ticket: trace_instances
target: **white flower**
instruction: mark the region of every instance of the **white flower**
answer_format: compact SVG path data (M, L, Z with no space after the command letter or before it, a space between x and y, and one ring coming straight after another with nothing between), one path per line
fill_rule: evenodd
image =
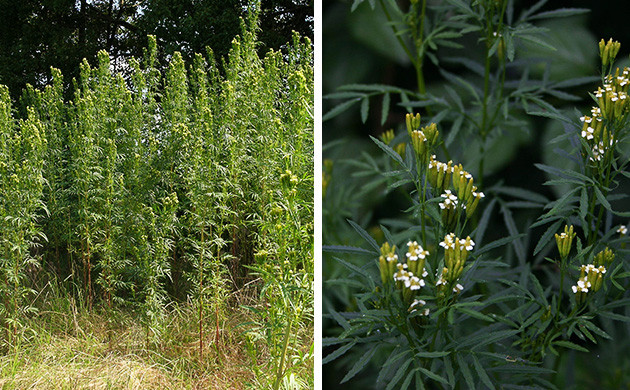
M627 234L628 229L627 228L625 225L621 225L617 230L617 232L623 235Z

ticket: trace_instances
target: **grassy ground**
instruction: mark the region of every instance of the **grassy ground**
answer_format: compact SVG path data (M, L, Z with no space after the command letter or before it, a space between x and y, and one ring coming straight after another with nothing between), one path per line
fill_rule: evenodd
M162 327L160 340L156 343L147 337L148 331L130 310L89 311L78 308L73 300L64 299L50 304L56 310L42 310L30 320L20 343L4 350L0 357L0 389L231 389L268 388L273 378L260 376L261 372L271 373L274 369L265 370L265 362L269 361L262 336L248 332L248 323L254 319L252 313L235 305L220 323L218 341L215 327L207 324L208 330L204 336L204 352L200 357L198 325L195 309L188 305L170 309ZM312 378L312 359L293 368L296 375L285 378L282 388L305 388L307 384L297 378ZM305 355L312 342L312 329L303 329ZM256 375L255 367L261 368Z

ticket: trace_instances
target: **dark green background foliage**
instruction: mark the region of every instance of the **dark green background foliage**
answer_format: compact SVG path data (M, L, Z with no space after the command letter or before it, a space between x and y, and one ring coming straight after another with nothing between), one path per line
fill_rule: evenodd
M558 257L552 233L561 231L560 221L534 224L571 186L544 183L557 177L533 165L541 162L561 169L579 169L566 157L572 146L567 140L551 144L551 140L580 125L578 118L588 112L594 103L589 95L601 83L597 41L612 38L622 43L616 66L629 66L630 33L623 28L623 2L540 2L509 1L508 9L516 26L520 15L535 4L541 6L535 13L566 7L594 8L589 12L562 18L534 18L530 23L539 30L530 37L514 39L514 62L506 62L505 89L511 93L526 85L527 93L515 92L505 106L506 120L501 114L481 142L472 122L482 118L470 90L483 94L485 41L473 32L436 41L423 62L427 96L417 92L416 70L394 35L381 6L389 1L359 1L324 1L323 24L323 88L324 92L323 157L332 163L323 169L330 177L323 201L323 244L370 248L365 239L346 220L352 220L368 232L380 246L385 240L399 244L419 238L419 217L411 215L415 205L410 187L396 183L404 171L370 139L393 127L397 135L393 144L406 141L405 112L421 112L423 126L434 120L453 160L471 172L487 196L480 205L478 219L486 218L483 232L473 231L478 248L501 238L512 237L509 245L491 251L493 259L513 267L476 269L479 286L468 294L480 301L507 287L492 284L500 278L513 280L526 288L535 289L528 272L540 279L546 296L558 288L558 268L544 259ZM547 359L539 368L558 372L547 377L559 388L591 386L613 388L629 382L627 353L629 326L600 317L595 323L610 333L614 341L598 338L598 345L574 336L569 340L591 350L588 354L570 350L563 351L554 364ZM325 357L343 345L333 342L344 331L341 317L330 313L347 313L346 320L356 320L371 295L360 272L333 259L339 258L376 275L376 255L346 254L329 247L324 253L324 317ZM380 368L392 357L388 349L373 351L370 342L360 342L339 359L324 364L324 388L374 388ZM621 178L611 200L613 209L624 212L630 209L628 198L621 199L630 189L629 180ZM612 234L603 237L601 245L616 246L618 260L625 270L629 251L620 249ZM629 221L627 217L608 213L602 232ZM456 3L476 4L489 2L428 1L429 6L452 8L451 16L458 13ZM496 92L499 72L495 54L492 58L491 94ZM467 319L461 334L468 334L489 325ZM366 368L344 384L339 384L349 371L371 360ZM459 123L457 111L460 103L469 117ZM500 367L491 379L498 388L502 376ZM627 144L621 149L621 162L630 157ZM402 10L409 10L410 1L395 1ZM628 293L610 289L623 302ZM448 388L435 380L427 388ZM391 369L378 379L391 378L396 371ZM437 363L432 368L443 374L444 367ZM537 246L547 232L548 244ZM388 5L393 20L400 16ZM560 117L567 118L572 125L561 124ZM554 120L545 115L550 112L558 113ZM427 31L443 25L434 22ZM441 148L437 156L447 161ZM373 328L365 332L377 338ZM405 358L393 364L399 368ZM579 198L570 202L577 208ZM625 303L619 313L626 315ZM494 307L482 313L497 312ZM479 387L487 384L480 377ZM387 387L386 380L376 386ZM345 336L352 333L347 326ZM565 219L574 224L574 217Z
M15 99L27 83L40 88L50 81L50 66L61 70L68 84L79 75L79 65L83 57L94 63L99 50L106 50L110 54L115 71L127 71L126 63L132 56L140 57L148 34L155 35L158 41L160 66L165 66L169 57L178 50L188 62L193 59L195 53L205 53L207 46L213 50L218 61L227 55L233 38L240 33L239 17L244 17L251 1L245 0L137 0L133 1L87 0L49 0L39 1L28 0L19 2L9 1L0 1L0 82L8 86ZM256 48L263 55L270 49L279 49L291 39L292 30L313 39L313 0L266 0L261 2L259 43Z

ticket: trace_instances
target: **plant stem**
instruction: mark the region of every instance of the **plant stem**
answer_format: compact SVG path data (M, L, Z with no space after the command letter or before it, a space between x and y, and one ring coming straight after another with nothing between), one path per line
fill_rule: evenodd
M289 342L289 338L292 326L292 317L289 321L283 342L283 346L281 358L280 363L277 370L275 383L274 384L274 390L278 390L280 387L281 380L283 376L284 370L284 366L286 358L286 354L288 347Z

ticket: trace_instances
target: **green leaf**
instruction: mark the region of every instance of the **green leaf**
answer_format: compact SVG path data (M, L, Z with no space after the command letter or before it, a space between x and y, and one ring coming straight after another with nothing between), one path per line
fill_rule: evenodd
M525 233L522 233L515 236L511 236L502 238L494 241L488 244L483 247L478 251L474 254L478 257L487 252L495 248L500 247L509 243L521 237L525 237Z
M472 354L473 363L478 376L482 381L488 388L493 389L495 388L482 365L474 354Z
M376 138L372 136L369 137L377 144L377 146L380 148L389 156L394 160L400 164L401 166L405 166L405 165L402 159L398 153L396 152L390 147L381 141Z
M485 209L479 221L475 234L475 241L477 245L481 245L485 231L488 225L492 211L497 201L494 197Z
M544 306L547 306L548 304L544 291L540 283L537 278L534 274L530 272L529 277L533 284L536 292L540 298L541 298L544 303Z
M322 117L322 121L326 121L331 119L342 113L348 109L353 105L361 100L360 98L355 98L341 103L330 110L325 114Z
M374 238L366 231L357 224L351 220L347 219L347 221L354 229L356 231L374 248L376 256L380 254L380 247Z
M445 368L446 374L449 381L449 386L453 387L455 383L455 379L453 367L451 361L451 359L447 357L443 361Z
M521 188L514 187L499 186L493 189L499 193L505 194L524 200L545 204L550 201L544 196L532 191Z
M556 51L557 49L540 38L536 36L528 34L519 34L517 37L523 40L528 41L552 51Z
M554 341L553 344L559 346L584 352L589 352L589 350L581 346L569 341L563 340L557 340L559 341Z
M375 353L379 349L380 345L376 344L371 348L356 362L352 368L341 381L340 383L344 383L351 379L357 374L368 364Z
M571 16L578 15L590 12L590 10L585 8L562 8L554 10L543 12L537 14L528 18L531 20L537 19L554 18L566 17Z
M451 353L447 351L436 351L432 352L428 351L421 351L415 354L415 356L422 358L436 358L448 356Z
M443 377L429 370L422 367L418 367L419 370L428 377L436 381L440 382L444 384L448 384L448 381Z
M402 364L400 366L393 378L390 381L386 389L387 390L399 389L399 387L397 387L398 383L406 372L409 366L413 361L412 359L408 359Z
M579 215L583 221L586 217L588 212L588 208L589 204L588 203L588 199L586 187L582 187L580 196L580 200Z
M549 227L541 237L538 242L536 246L533 254L535 255L539 253L555 235L559 228L563 222L562 220L558 220L553 224L549 226Z
M489 332L479 332L478 334L470 336L461 342L458 346L461 350L462 348L472 346L471 349L475 349L480 347L500 341L507 338L511 337L520 332L519 330L501 330L503 331Z
M381 120L381 126L384 125L389 115L390 103L391 98L389 93L386 93L383 97L382 103Z
M594 188L595 193L598 200L603 206L605 208L610 211L612 211L611 205L610 204L601 191L597 186L592 187Z
M604 317L612 319L618 321L626 322L630 322L630 317L623 315L617 314L612 312L604 311L600 311L597 313L603 317Z
M343 346L338 348L334 351L322 359L322 365L330 362L333 361L342 356L353 347L356 345L356 341L353 341Z
M368 273L364 270L358 267L357 266L337 257L333 257L334 260L338 262L342 265L347 268L351 271L356 273L362 276L366 279L371 280L371 279Z
M360 255L374 255L374 252L363 248L348 246L327 245L322 247L323 252L344 253L348 253Z
M463 307L457 307L457 310L474 318L489 322L496 322L493 318L486 315L475 310L470 309Z
M504 221L508 231L514 239L512 243L514 247L516 255L522 265L525 261L526 254L525 249L519 238L519 234L514 220L511 213L510 209L506 207L502 204L501 206L502 214L503 212Z
M400 346L395 348L382 366L376 381L378 387L383 387L378 385L384 382L389 376L397 366L395 363L410 353L409 349Z
M470 389L475 389L475 384L470 370L468 366L459 353L457 356L457 360L459 365L458 369L460 370L467 384L467 388Z
M362 123L366 123L367 119L368 119L369 107L369 99L367 96L363 98L361 102L361 106L360 110L361 118Z

